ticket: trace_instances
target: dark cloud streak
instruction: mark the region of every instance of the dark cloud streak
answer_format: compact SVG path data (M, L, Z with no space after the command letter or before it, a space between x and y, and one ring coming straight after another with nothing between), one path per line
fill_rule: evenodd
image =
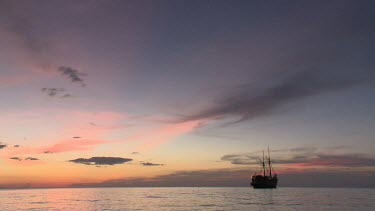
M140 161L141 165L146 166L164 166L164 164L153 163L149 162L141 162Z
M37 158L32 157L29 157L25 158L25 160L29 160L33 161L40 160Z
M65 76L67 76L70 81L74 83L79 83L83 86L85 86L84 79L83 81L82 76L86 76L86 74L82 73L81 73L77 70L73 68L65 66L61 66L56 70L60 73Z
M213 169L211 170L179 171L169 174L157 176L150 178L129 178L110 180L98 183L87 183L73 184L72 187L249 187L249 175L258 171L253 169ZM367 187L365 188L375 187L375 181L372 179L375 175L375 171L358 171L354 172L342 171L322 171L310 169L309 171L303 172L293 172L283 173L280 177L279 186L284 187Z
M1 143L0 141L0 149L2 149L8 146L6 145L8 144Z
M112 165L121 164L132 161L133 159L128 158L114 157L93 157L89 158L78 158L73 160L69 160L69 162L78 163L76 164L93 165Z
M375 167L375 158L368 157L362 154L330 154L318 152L314 150L307 148L303 151L301 147L299 151L293 151L294 149L289 150L290 153L294 153L289 157L285 158L278 156L273 156L273 163L278 164L294 165L303 166L315 166L338 167ZM260 156L253 153L248 154L244 153L242 154L231 154L222 156L221 159L222 161L226 161L236 165L254 165L259 164L259 160Z
M33 23L25 12L22 12L22 7L17 2L13 1L0 1L0 12L2 16L0 20L0 32L3 31L10 35L11 39L16 39L16 42L21 44L21 48L26 52L29 58L33 60L34 64L35 64L42 68L47 68L51 66L48 56L51 52L51 45L44 39L39 36L36 32L36 28L34 23Z
M61 88L42 88L41 90L42 92L47 94L47 96L52 97L54 97L61 94L65 92L65 89Z
M359 72L357 75L341 73L333 73L310 69L306 71L300 71L293 73L287 73L281 80L271 79L273 85L268 88L255 92L246 86L236 93L229 96L225 96L211 107L196 113L184 116L178 120L181 121L187 121L203 119L218 119L230 116L235 116L240 118L235 122L239 122L265 116L274 113L277 109L286 104L292 102L313 96L333 91L336 91L352 87L357 85L366 83L374 80L374 74L370 72Z
M67 91L63 88L41 88L41 92L46 94L46 95L50 97L54 97L67 98L72 97L72 95L65 92Z
M248 169L244 170L234 169L215 169L213 170L207 170L185 171L178 171L171 174L163 175L150 178L132 178L112 180L105 181L101 183L73 184L73 187L141 187L199 187L222 186L243 186L247 185L248 180L250 171Z
M61 98L68 98L73 96L70 94L63 94L65 95L61 96Z
M10 159L20 161L22 161L22 159L18 157L12 157L8 159Z

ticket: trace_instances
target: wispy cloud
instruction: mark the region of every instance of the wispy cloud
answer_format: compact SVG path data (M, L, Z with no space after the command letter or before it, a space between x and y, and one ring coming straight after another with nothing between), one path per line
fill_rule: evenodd
M217 186L248 186L249 173L249 169L213 169L211 170L180 171L179 171L168 174L153 177L141 178L131 178L115 179L106 181L99 183L75 184L72 186L77 187L144 187L148 187L146 186L155 187L194 187Z
M46 95L50 97L54 97L59 95L63 95L63 94L65 91L65 89L61 88L42 88L41 91L46 94Z
M140 162L141 165L146 166L164 166L164 164L153 163L149 162Z
M295 148L278 150L273 150L273 163L280 164L284 166L297 167L310 167L314 166L335 167L375 167L375 158L369 157L363 154L347 153L333 153L323 152L317 148L313 147L303 147L299 148ZM261 153L241 153L239 154L231 154L222 156L221 159L222 161L226 161L236 165L252 165L259 164L259 160ZM278 151L280 153L275 155Z
M42 69L48 69L51 65L48 57L51 52L51 46L49 42L48 42L37 34L35 28L35 24L31 22L26 13L20 11L18 7L18 3L13 1L0 1L0 11L3 17L0 21L0 33L4 36L9 38L15 42L22 50L25 54L25 60L29 60L32 64Z
M43 145L35 146L26 143L21 147L14 147L4 150L8 157L17 156L26 156L37 154L47 154L69 152L85 151L94 149L99 145L109 144L123 142L128 140L122 139L108 139L105 135L111 132L125 127L122 122L126 116L125 114L113 112L89 112L65 110L54 110L50 110L54 115L51 120L57 120L61 123L62 127L61 133L66 135L51 142L51 139L46 140L47 144ZM6 119L32 119L31 117L39 116L43 111L35 111L31 112L27 112L21 115L18 112L7 117ZM91 120L102 123L94 127L86 123ZM4 148L7 144L2 144Z
M142 134L134 137L130 139L138 140L143 141L134 149L137 151L146 151L152 149L170 141L176 138L181 135L185 134L192 131L199 126L205 122L202 120L196 121L190 121L179 123L175 123L169 124L165 126L151 130L146 132L142 132Z
M73 139L68 139L62 140L50 145L44 146L25 146L18 148L13 148L6 151L7 155L14 156L18 156L32 154L50 154L55 153L72 152L85 151L95 149L98 145L114 143L117 141L98 140L92 139Z
M23 159L19 157L10 157L9 159L13 160L22 161L22 160L29 161L27 160L33 161L37 161L40 159L32 157L27 157Z
M370 72L363 72L359 71L358 73L353 72L347 73L336 71L327 72L314 69L309 69L304 71L299 71L287 72L283 77L277 78L273 78L266 82L271 84L268 88L258 89L253 89L253 86L241 86L236 92L223 96L210 107L194 113L182 116L178 121L194 121L204 119L218 119L232 116L239 118L234 122L239 122L269 115L278 111L280 107L288 103L325 93L344 89L375 80L374 74Z
M70 94L63 94L65 95L61 96L61 98L68 98L73 96Z
M259 162L259 156L254 155L242 154L228 154L230 155L225 155L221 157L221 160L224 161L228 161L233 164L245 165L250 164L255 164Z
M70 162L87 165L109 165L124 164L124 163L132 161L133 159L128 158L116 157L93 157L89 158L78 158L73 160L69 160L69 162Z
M257 171L256 169L246 168L228 168L226 169L196 170L192 171L179 171L168 174L151 177L135 178L122 178L109 180L97 183L87 183L73 184L72 187L208 187L249 187L249 175ZM349 170L342 170L326 171L315 169L309 169L302 172L298 172L292 171L283 173L279 182L279 186L284 187L367 187L365 188L375 187L375 181L372 179L375 175L375 170L361 170L357 171Z
M50 146L36 148L34 149L35 153L56 153L74 151L84 151L94 149L97 145L104 144L113 143L113 141L98 140L84 139L75 140L67 139L69 140L64 140Z
M0 149L2 149L8 146L6 145L8 144L1 143L0 141Z
M8 159L8 163L12 165L15 165L20 166L18 165L25 166L31 166L45 164L45 162L44 162L38 158L34 157L27 157L15 156L11 156L9 157L5 156L3 157Z
M37 158L32 157L29 157L25 158L25 160L29 160L33 161L40 160Z
M10 159L20 161L22 161L22 159L18 157L12 157L8 159Z
M78 83L82 85L83 86L85 86L84 79L83 81L82 76L86 76L86 74L80 72L76 69L70 67L64 66L60 66L57 70L58 72L67 77L70 81L74 83Z
M371 158L366 156L362 154L348 154L336 155L322 154L318 154L313 157L303 157L301 156L292 158L292 159L283 160L279 160L278 162L287 164L294 164L300 166L329 166L336 167L334 166L345 167L375 167L375 158Z
M22 75L4 76L0 76L0 87L4 87L15 86L23 84L27 82L32 79L32 76L28 74L22 74Z
M317 151L320 148L316 147L311 146L307 147L299 147L283 149L274 149L270 151L272 152L286 152L299 153L310 154ZM331 146L330 149L332 149Z

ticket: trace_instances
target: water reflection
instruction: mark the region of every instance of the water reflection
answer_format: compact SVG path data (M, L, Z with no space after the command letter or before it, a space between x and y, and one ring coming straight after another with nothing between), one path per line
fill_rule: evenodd
M86 189L41 189L19 190L0 190L0 210L265 210L281 210L285 209L290 210L346 210L350 209L361 210L375 210L375 203L373 200L375 193L375 189L352 189L296 188L260 189L242 188L88 188Z

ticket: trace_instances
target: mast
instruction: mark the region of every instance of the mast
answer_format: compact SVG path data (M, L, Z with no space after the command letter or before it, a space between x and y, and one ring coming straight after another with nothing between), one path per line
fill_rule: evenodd
M265 169L266 171L265 166L264 157L265 159L264 154L264 150L263 152L263 158L262 162L263 170L263 175L265 178Z
M269 172L269 176L272 177L272 170L271 166L270 151L268 146L268 160Z

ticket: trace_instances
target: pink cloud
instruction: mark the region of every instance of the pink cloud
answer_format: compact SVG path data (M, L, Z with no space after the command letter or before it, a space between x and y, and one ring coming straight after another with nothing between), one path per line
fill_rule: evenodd
M77 151L83 151L90 150L94 149L97 145L112 143L118 142L116 141L99 140L85 139L80 140L74 139L66 139L68 140L63 140L56 143L48 146L30 147L17 147L19 148L8 147L3 149L2 157L6 159L10 158L10 157L30 155L36 154L57 153Z
M111 112L93 112L71 111L62 111L57 116L57 120L64 122L68 126L63 130L68 134L73 134L81 136L90 137L99 137L104 135L107 131L121 129L126 127L126 125L121 124L120 121L125 119L126 115L121 113Z
M156 129L152 131L144 132L144 134L140 135L139 139L144 140L140 145L139 144L135 150L136 151L143 151L152 149L168 142L178 137L179 136L184 134L190 132L201 125L201 124L205 124L203 120L193 120L195 121L190 121L181 123L177 123L169 125Z
M39 152L55 152L78 151L82 151L94 149L97 145L113 143L123 142L138 141L143 141L137 146L136 151L143 151L153 149L174 139L183 134L190 132L203 123L203 121L198 120L196 121L192 121L181 123L173 124L154 129L147 131L143 131L130 137L126 138L122 140L115 140L107 141L99 139L91 139L87 140L83 139L79 140L71 139L62 141L51 146L39 149ZM115 130L124 128L124 126L113 126L105 127L97 126L93 126L89 129L87 131L81 130L79 134L85 134L89 136L95 136L99 137L101 133L110 130Z
M47 119L59 123L58 127L62 127L61 134L66 137L61 137L54 143L51 142L54 138L45 137L45 143L50 143L44 146L23 146L15 148L13 147L7 147L3 149L2 157L8 158L6 157L37 154L42 154L46 152L51 153L56 153L74 151L81 151L92 150L98 145L118 142L111 140L106 140L106 134L116 129L117 130L127 127L119 121L125 118L124 114L113 112L85 112L77 111L58 110L48 112L54 114ZM38 112L34 113L25 112L20 115L19 114L8 116L18 119L24 120L26 116L31 118L32 117L38 116ZM90 121L95 122L94 124L90 124ZM77 136L80 138L72 138Z
M45 143L52 143L42 146L22 146L17 148L9 147L3 149L3 157L17 156L48 153L58 153L76 151L94 150L97 145L124 142L138 141L141 143L136 147L135 151L143 151L153 149L195 129L206 122L203 120L197 120L180 123L174 123L147 130L143 130L136 132L130 137L119 140L106 140L106 136L109 132L126 128L127 126L121 121L127 118L127 115L114 112L93 112L71 111L64 111L56 111L55 116L50 118L61 123L63 128L62 133L66 137L62 137L57 142L53 143L46 138ZM30 115L32 114L26 113L24 115ZM80 138L72 138L77 136Z
M50 146L38 148L36 153L55 153L71 151L81 151L90 150L101 144L111 143L111 141L97 140L65 140L60 142L59 142Z
M169 125L159 128L148 131L145 131L141 134L137 134L128 138L121 140L109 140L111 141L90 139L88 140L82 139L78 140L74 139L70 139L59 142L53 145L47 147L43 147L39 148L34 151L36 153L42 153L47 152L54 153L72 151L83 151L90 150L94 149L97 145L113 143L125 142L134 141L144 141L138 145L136 150L141 151L150 150L170 141L179 136L189 132L193 130L197 127L202 124L202 121L191 121L187 122ZM103 127L105 128L98 127L99 129L94 129L91 131L83 131L83 133L89 134L90 132L94 133L98 133L103 130L118 129L123 127Z
M12 76L0 76L0 89L1 87L5 87L21 85L31 80L33 78L29 75L16 75Z

